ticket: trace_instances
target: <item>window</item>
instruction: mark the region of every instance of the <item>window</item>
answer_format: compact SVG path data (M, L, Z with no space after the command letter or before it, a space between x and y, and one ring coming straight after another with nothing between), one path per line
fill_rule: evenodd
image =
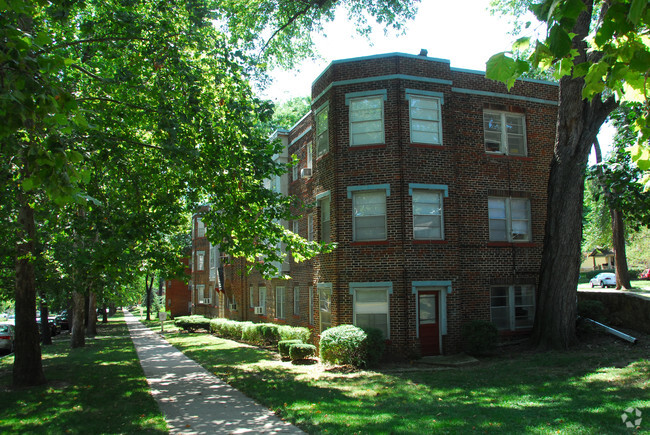
M292 166L292 180L294 181L298 179L299 179L299 164L297 163ZM292 159L297 157L295 154L292 154Z
M386 191L382 190L360 190L352 192L353 206L353 241L375 241L387 239L386 218Z
M266 288L264 287L259 287L258 289L259 301L259 305L262 309L262 315L266 315Z
M202 304L209 304L211 303L210 296L210 288L206 289L206 285L196 285L196 289L197 295L198 300L197 303Z
M292 232L296 233L294 234L299 234L299 222L298 220L294 220L292 223Z
M321 238L321 242L328 243L331 241L330 228L330 195L324 197L319 201L320 209Z
M253 308L255 307L254 300L254 287L252 284L249 288L249 305L252 309Z
M331 284L318 284L319 297L320 331L321 332L331 327L331 303L332 289Z
M445 190L429 189L411 188L412 196L413 218L413 237L417 240L444 240L443 209L443 195L446 196L446 185Z
M313 214L309 214L308 217L308 241L313 241L314 239L314 223Z
M275 317L279 319L285 319L285 302L286 294L285 287L276 287L275 295L276 297L276 305L275 307L276 315Z
M311 142L306 145L306 150L307 154L306 158L307 160L306 164L307 164L306 168L312 168L313 152L312 144Z
M293 314L297 316L300 314L300 310L299 297L300 287L296 286L293 290Z
M382 95L365 96L349 99L350 141L351 146L367 145L372 144L382 144L385 142L384 129L384 113L383 102L386 94Z
M496 286L491 288L491 315L492 321L498 329L507 330L527 329L533 326L535 311L535 297L534 286L530 285L513 285L511 286Z
M410 119L410 137L412 143L435 144L442 144L441 113L440 106L441 102L441 98L427 96L406 94L409 101Z
M205 237L205 226L203 222L202 222L200 218L197 218L197 228L198 226L197 232L197 236L198 238Z
M326 104L316 111L315 119L316 129L316 145L317 157L320 157L325 154L329 151L329 135L328 116L329 108L326 102Z
M197 251L197 266L196 270L199 271L203 271L204 269L205 252L203 251Z
M484 111L483 115L485 146L486 152L522 156L527 155L525 129L525 116L522 114L517 114L505 112L489 111Z
M314 324L314 320L313 309L314 300L313 287L309 285L308 290L308 295L309 303L308 307L309 311L309 324L312 325Z
M522 198L510 198L488 197L489 217L489 241L523 242L531 240L530 219L530 203L528 199Z
M382 331L385 338L389 338L389 299L388 295L392 292L392 285L389 283L382 283L378 285L371 283L350 283L350 289L354 299L354 325L363 328L375 328Z

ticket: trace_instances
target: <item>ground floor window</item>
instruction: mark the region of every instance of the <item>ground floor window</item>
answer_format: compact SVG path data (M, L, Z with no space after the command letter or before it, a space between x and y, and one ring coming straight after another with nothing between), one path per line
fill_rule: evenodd
M261 307L262 315L266 315L266 288L264 287L259 287L258 289L259 303L259 307Z
M527 329L533 326L535 311L535 289L533 285L513 285L511 286L493 286L491 289L491 315L492 321L499 330L508 330Z
M389 309L389 294L392 293L392 283L350 283L350 291L353 296L354 325L363 328L374 328L382 331L385 338L389 338L390 334Z
M318 284L319 299L320 329L321 332L331 327L331 309L332 289L331 284Z
M276 318L281 319L285 319L285 298L286 294L285 291L285 287L276 287Z

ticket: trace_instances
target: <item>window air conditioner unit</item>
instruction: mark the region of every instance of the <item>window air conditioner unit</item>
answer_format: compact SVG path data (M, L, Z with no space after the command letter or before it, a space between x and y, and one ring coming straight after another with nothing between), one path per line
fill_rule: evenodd
M263 307L259 306L255 307L254 308L254 313L257 314L261 314L259 315L263 314Z
M206 304L210 304L211 302L211 298L203 298L201 303Z
M302 168L300 172L301 178L308 178L312 176L312 168Z
M233 311L236 310L237 310L237 306L236 303L233 303L229 304L229 310Z

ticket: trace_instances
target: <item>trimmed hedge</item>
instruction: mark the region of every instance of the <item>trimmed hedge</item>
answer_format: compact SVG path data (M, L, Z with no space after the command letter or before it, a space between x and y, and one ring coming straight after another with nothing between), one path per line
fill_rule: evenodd
M210 320L210 332L220 337L228 339L237 340L242 340L243 329L247 325L252 324L252 322L243 322L221 318L219 318Z
M304 343L309 342L311 337L311 332L308 328L304 327L297 327L286 325L279 325L279 332L281 340L290 340L295 339L300 340Z
M463 324L461 330L461 335L464 340L465 348L466 352L472 355L483 355L491 352L496 348L498 337L498 331L495 325L491 322L479 320L473 320L473 321Z
M206 331L210 331L210 319L203 316L197 315L190 316L181 316L174 319L174 324L178 327L186 331L193 332L199 329L205 329Z
M282 340L278 342L278 350L282 358L288 358L290 357L289 353L290 347L294 344L300 344L304 343L301 340L297 339L293 339L289 340Z
M293 361L305 359L305 358L314 356L316 352L316 346L310 344L298 343L294 343L289 346L289 356L291 359Z
M366 366L374 366L378 364L382 357L385 349L385 339L382 331L376 328L363 328L367 335L367 340L365 345L366 353Z
M340 325L326 330L321 334L320 345L320 357L322 361L334 364L348 364L356 367L360 367L367 364L367 333L360 328L353 325Z

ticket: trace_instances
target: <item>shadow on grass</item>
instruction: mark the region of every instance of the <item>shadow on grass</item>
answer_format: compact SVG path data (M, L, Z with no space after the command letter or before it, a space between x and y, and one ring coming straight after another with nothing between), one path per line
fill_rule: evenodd
M59 337L53 346L43 346L43 364L48 383L43 386L20 389L11 389L11 367L3 362L0 383L5 386L5 393L0 395L0 407L3 417L0 423L0 433L9 433L167 433L166 423L150 393L125 324L115 321L99 327L99 334L97 338L87 340L84 348L69 349L69 335Z

